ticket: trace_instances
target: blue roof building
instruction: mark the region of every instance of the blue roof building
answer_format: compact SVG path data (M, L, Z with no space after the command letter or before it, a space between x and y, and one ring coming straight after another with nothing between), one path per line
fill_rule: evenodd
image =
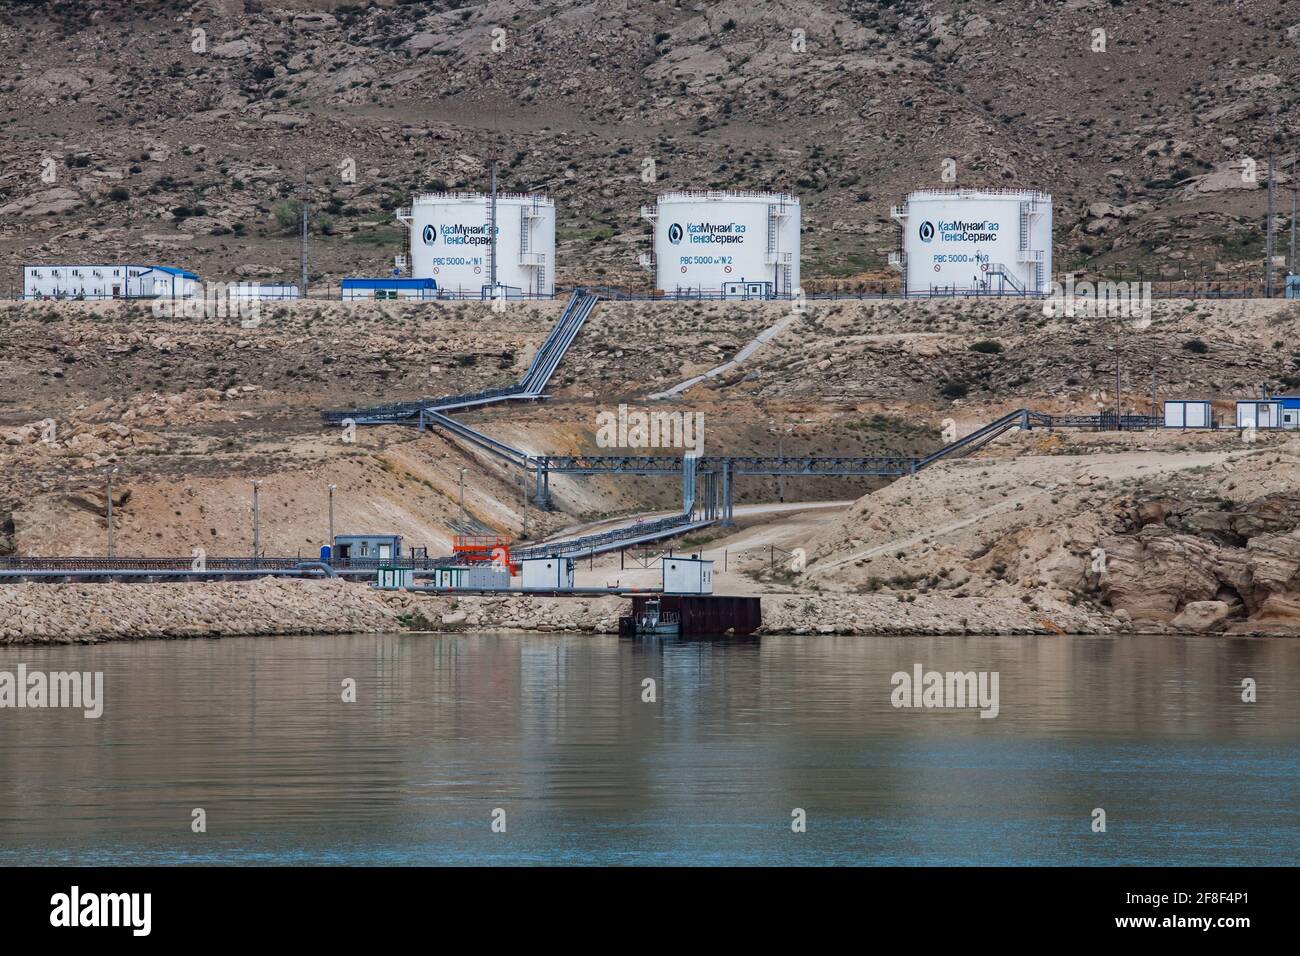
M384 278L344 278L341 283L341 299L346 300L379 300L390 299L417 300L436 299L438 295L438 288L436 280L429 278L409 278L388 277Z

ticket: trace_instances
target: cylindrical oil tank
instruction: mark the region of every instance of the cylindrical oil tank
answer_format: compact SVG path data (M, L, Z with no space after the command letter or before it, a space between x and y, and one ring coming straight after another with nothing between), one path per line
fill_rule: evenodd
M1050 291L1052 272L1052 200L1049 194L1033 190L951 188L922 190L910 193L902 206L892 208L893 218L901 224L901 252L891 260L903 270L903 290L909 294L940 294L979 292L994 294L1043 294Z
M732 191L662 193L655 205L642 208L642 215L653 224L653 255L642 260L654 270L656 288L668 295L756 298L788 297L800 290L800 200L788 194Z
M480 297L491 283L493 246L491 240L491 197L482 193L434 193L415 196L409 209L399 214L399 220L410 227L410 276L435 279L440 291L462 296ZM507 297L554 295L555 247L555 204L543 195L498 193L496 199L496 285L505 287Z

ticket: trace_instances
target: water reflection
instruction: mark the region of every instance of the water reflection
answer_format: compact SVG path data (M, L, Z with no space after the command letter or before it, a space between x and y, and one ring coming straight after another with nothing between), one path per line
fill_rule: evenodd
M79 711L0 710L0 862L378 862L1103 863L1294 863L1299 846L1300 641L1209 638L905 638L783 637L718 642L487 634L440 637L400 635L164 642L52 648L0 648L0 668L103 670L105 716L86 721ZM919 663L933 670L998 671L1001 713L991 721L974 711L898 710L890 706L891 674ZM1107 809L1108 833L1089 832L1092 808ZM507 834L492 834L489 815L498 806L507 812ZM194 807L207 811L208 833L189 832ZM1258 681L1258 703L1241 702L1241 681ZM795 807L807 810L807 833L790 832ZM346 678L357 681L357 703L341 702ZM654 680L655 703L642 702L647 679Z

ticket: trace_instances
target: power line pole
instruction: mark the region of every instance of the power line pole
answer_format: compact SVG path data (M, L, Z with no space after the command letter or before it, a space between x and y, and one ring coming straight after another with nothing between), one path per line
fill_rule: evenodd
M1290 224L1290 243L1289 266L1289 275L1296 275L1296 247L1297 225L1297 193L1294 189L1292 192L1292 206Z
M306 299L308 290L308 228L309 206L307 199L305 184L304 185L301 206L301 297Z
M522 527L521 540L526 540L528 537L528 525L527 521L528 513L527 503L528 471L526 465L522 470L520 475Z
M489 212L490 243L489 282L492 296L496 297L497 275L497 173L498 158L494 147L489 154L490 162L490 189Z
M1275 179L1275 158L1270 156L1269 161L1267 205L1265 295L1270 299L1273 295L1273 274L1275 251L1274 223L1275 211L1276 188Z
M107 481L107 556L111 559L114 555L114 525L113 502L113 476L116 472L117 468L113 468L108 472Z
M253 488L253 556L255 563L261 554L260 539L260 480L255 480L252 482Z

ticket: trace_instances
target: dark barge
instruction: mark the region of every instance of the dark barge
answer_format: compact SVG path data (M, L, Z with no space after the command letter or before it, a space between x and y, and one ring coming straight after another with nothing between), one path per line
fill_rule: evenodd
M647 601L659 601L659 612L676 614L680 636L733 635L737 636L752 635L761 625L761 599L756 597L680 594L640 594L632 596L632 614L619 618L619 634L632 637L637 633L636 622L645 617Z

